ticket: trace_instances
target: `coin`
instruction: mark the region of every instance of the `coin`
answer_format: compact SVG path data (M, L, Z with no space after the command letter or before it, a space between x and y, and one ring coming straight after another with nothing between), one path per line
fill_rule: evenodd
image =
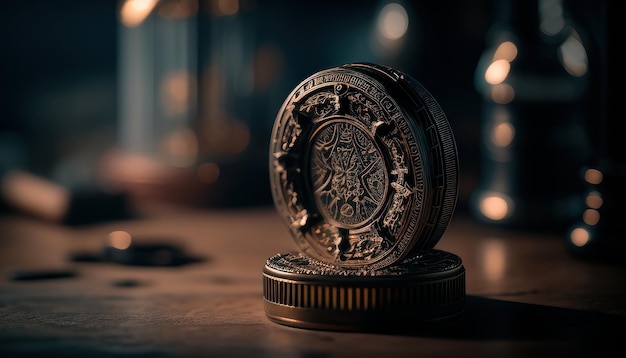
M431 249L425 251L419 256L404 260L399 264L376 270L363 269L359 270L339 268L322 262L300 253L278 254L268 259L263 271L264 309L269 319L277 323L300 328L348 331L386 331L409 326L413 329L427 329L444 327L455 322L465 312L465 269L459 257L446 251Z
M298 84L286 98L275 119L270 142L270 183L275 206L299 248L305 254L320 261L340 267L377 269L389 266L434 247L443 234L453 214L457 198L458 166L456 145L450 124L436 100L418 81L395 69L375 64L355 63L318 71Z

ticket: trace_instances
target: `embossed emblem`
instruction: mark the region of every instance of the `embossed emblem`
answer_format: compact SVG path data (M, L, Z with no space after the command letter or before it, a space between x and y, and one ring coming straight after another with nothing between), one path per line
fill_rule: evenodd
M275 120L270 146L270 177L275 205L295 240L304 253L322 262L345 268L378 268L388 266L404 258L410 253L433 247L448 224L456 201L457 168L455 143L445 116L433 98L415 81L405 80L405 76L386 68L354 64L321 71L311 76L298 85L287 98ZM399 95L391 96L388 92L394 85Z
M312 139L311 168L310 172L314 193L320 207L328 218L347 227L358 227L372 217L382 205L388 183L386 169L381 155L372 138L349 122L335 121L322 128Z

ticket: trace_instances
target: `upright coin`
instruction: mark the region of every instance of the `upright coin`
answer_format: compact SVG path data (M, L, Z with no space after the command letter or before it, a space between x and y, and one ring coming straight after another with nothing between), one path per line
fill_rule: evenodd
M450 125L440 106L422 85L402 72L380 65L357 63L328 69L315 73L295 87L279 111L275 121L270 144L270 179L274 204L302 252L320 261L343 268L375 269L390 266L406 257L434 247L443 234L453 214L457 199L458 166L456 146Z

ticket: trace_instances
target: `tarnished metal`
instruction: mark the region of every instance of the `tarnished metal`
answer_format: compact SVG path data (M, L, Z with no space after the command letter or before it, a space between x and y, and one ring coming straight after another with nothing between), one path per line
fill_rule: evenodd
M410 255L415 257L425 250L433 248L443 234L452 216L457 200L458 165L455 141L448 121L435 99L421 84L399 71L379 65L357 63L319 71L298 84L286 99L276 117L270 144L270 183L275 206L302 252L316 260L342 268L374 270L395 264Z

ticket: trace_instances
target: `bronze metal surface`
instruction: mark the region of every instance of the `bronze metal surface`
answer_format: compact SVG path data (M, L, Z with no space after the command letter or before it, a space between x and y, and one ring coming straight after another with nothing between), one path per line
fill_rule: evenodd
M335 268L299 253L280 254L268 259L264 271L264 308L269 318L277 323L301 328L348 331L365 331L388 330L394 327L403 327L408 324L415 328L434 328L451 322L463 313L465 306L465 270L459 257L446 251L426 250L423 255L383 269L367 271Z
M275 120L270 146L270 175L272 194L276 208L302 252L316 259L339 267L376 269L392 265L411 255L415 256L435 245L443 234L452 216L457 199L458 164L455 140L447 119L433 96L419 83L402 72L379 65L357 63L324 70L313 74L296 86L286 99Z

